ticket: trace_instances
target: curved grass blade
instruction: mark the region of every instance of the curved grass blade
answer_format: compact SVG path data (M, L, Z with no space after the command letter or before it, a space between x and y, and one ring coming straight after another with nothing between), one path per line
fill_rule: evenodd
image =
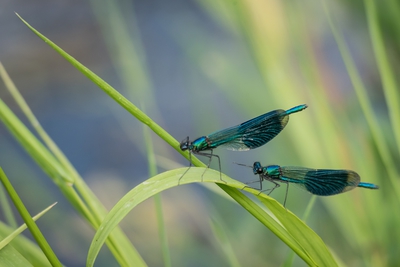
M188 172L186 168L180 168L162 173L147 180L131 190L116 204L105 218L94 237L88 253L87 266L93 266L95 260L103 244L107 237L119 223L134 207L150 197L162 191L178 185L178 180L185 171L187 172L179 184L186 184L200 181L205 168L191 168ZM290 231L296 231L296 228L285 229L283 222L277 221L264 210L243 194L237 190L245 187L245 185L222 174L227 185L221 182L219 172L214 170L209 169L203 176L203 182L221 183L220 186L240 204L271 230L275 234L293 250L308 264L312 266L322 265L329 266L336 266L324 244L322 243L323 248L318 250L318 253L323 252L320 257L325 257L325 261L320 259L315 255L316 251L307 251L302 247L307 247L302 243L308 240L296 240L295 236L302 236L301 233L293 233ZM286 222L285 224L290 226L300 220L294 215L290 213L274 200L267 195L261 194L262 198L265 198L275 203L274 215L285 220L291 220L291 222ZM258 196L258 191L251 188L245 188L245 190ZM316 235L310 228L307 232L310 236L312 240L317 240L312 236ZM298 228L308 227L304 225ZM312 248L312 244L307 246Z
M227 193L236 201L241 205L258 220L268 228L279 238L285 243L301 258L311 266L315 266L315 262L306 254L289 232L288 233L281 223L274 218L267 212L262 208L256 204L250 199L243 194L239 192L235 189L224 185L220 185L221 187L223 186L226 193ZM270 199L274 201L275 200L264 194L258 191L251 188L245 188L244 190L248 191L255 195ZM282 207L279 212L285 212L286 214L286 209Z
M306 222L309 216L311 211L314 206L317 197L314 194L310 199L305 211L304 212L302 218L301 218L303 222ZM293 251L289 251L288 255L285 262L282 266L283 267L289 267L293 266L294 257L295 255ZM337 264L340 266L345 266L343 265ZM334 258L337 260L337 257Z
M88 253L87 262L87 266L93 266L95 260L103 244L107 237L125 216L137 205L147 199L165 190L178 185L178 180L185 171L187 171L187 168L181 168L159 174L145 181L134 188L129 192L118 202L104 219L94 237ZM205 168L191 168L180 182L181 185L195 182L199 182ZM221 182L219 172L212 170L208 170L203 177L205 182ZM246 185L227 177L229 185L238 188L242 188Z
M286 213L278 212L283 206L275 200L263 197L259 197L260 200L277 218L303 249L306 253L313 252L313 255L308 255L314 259L316 266L338 266L335 261L333 257L320 237L300 219L288 210Z

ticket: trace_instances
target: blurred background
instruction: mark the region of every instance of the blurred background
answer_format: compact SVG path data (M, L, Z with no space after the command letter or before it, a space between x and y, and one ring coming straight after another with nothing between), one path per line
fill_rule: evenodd
M351 169L359 173L363 181L379 184L381 190L356 189L345 194L325 198L318 197L306 222L323 239L338 260L346 266L396 266L399 262L397 253L399 248L399 128L396 121L399 89L395 74L399 68L400 28L400 4L395 0L389 0L376 6L375 0L337 1L214 1L210 0L126 1L115 3L108 1L5 1L0 4L0 60L47 132L66 155L91 188L109 209L132 188L149 178L146 151L144 146L142 125L29 30L13 12L18 13L35 28L109 83L180 141L189 136L193 139L236 124L275 109L287 109L300 104L308 103L308 109L290 116L290 122L281 134L262 148L245 152L234 152L218 149L214 152L221 157L222 171L233 178L245 182L257 180L250 169L231 164L237 162L249 165L258 160L264 165L300 166L314 168ZM213 220L225 229L239 263L244 266L280 266L287 260L290 250L275 236L242 208L222 195L198 184L176 187L161 194L173 266L229 266L221 247L212 230ZM37 222L65 266L83 266L94 232L69 204L58 189L12 137L4 126L0 124L0 164L33 215L57 200L58 205ZM149 200L133 210L121 225L149 266L163 266L154 202ZM152 134L159 172L190 164L157 136ZM291 186L286 206L301 218L312 196ZM26 121L4 86L0 82L0 96L20 118ZM103 248L95 266L112 266L117 264L108 249ZM382 67L382 55L377 53L376 44L382 42L389 69ZM271 195L283 204L286 189L282 186ZM374 17L379 26L377 40L373 30ZM295 266L304 266L303 262L295 256ZM211 168L219 168L214 161Z

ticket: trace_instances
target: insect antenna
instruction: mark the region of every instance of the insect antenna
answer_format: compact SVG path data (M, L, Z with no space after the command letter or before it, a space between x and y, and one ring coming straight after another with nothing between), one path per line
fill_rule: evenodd
M235 162L233 162L233 163L238 165L247 167L252 168L254 167L252 166L251 166L239 163Z

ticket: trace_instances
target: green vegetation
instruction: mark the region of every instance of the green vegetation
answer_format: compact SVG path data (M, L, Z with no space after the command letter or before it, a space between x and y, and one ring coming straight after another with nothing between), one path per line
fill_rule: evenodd
M189 63L197 67L207 79L221 89L220 93L243 113L259 114L277 108L286 109L299 104L307 103L309 107L302 115L291 119L283 137L254 152L264 165L263 155L268 151L280 165L297 165L307 167L352 169L359 173L363 181L378 184L381 189L372 191L357 189L339 196L324 198L312 197L291 187L286 209L276 200L244 185L234 179L244 180L226 171L228 162L223 162L223 179L227 184L221 183L219 172L211 169L204 173L204 183L216 183L221 190L212 200L217 202L209 216L209 227L215 240L216 252L225 264L233 266L292 265L294 260L301 260L311 266L394 266L399 263L396 246L400 237L398 207L400 196L399 169L400 139L400 99L395 67L398 63L389 54L389 46L399 49L399 42L390 39L381 24L382 7L378 7L376 0L365 0L362 4L369 37L371 52L363 47L352 53L344 34L342 22L335 13L337 6L322 0L315 9L307 10L317 3L254 1L210 1L197 1L202 10L226 33L248 52L247 57L227 45L214 44L195 22L188 21L181 29L178 25L171 33L184 51ZM125 24L123 8L107 1L92 1L92 6L103 30L120 76L125 88L135 88L125 97L102 79L50 40L20 18L33 32L133 116L143 124L143 153L147 155L149 178L126 193L109 212L61 151L43 129L1 65L0 74L6 85L36 133L32 132L0 98L0 119L14 137L58 187L70 204L96 232L87 255L87 266L92 266L104 243L108 248L120 266L147 266L150 257L160 258L163 266L175 266L176 254L183 255L171 249L169 231L160 192L177 186L178 179L188 168L165 167L174 165L160 159L150 131L155 132L164 144L174 149L189 160L189 154L180 150L178 141L145 112L159 113L154 97L154 88L143 56L145 51L137 31L131 39ZM142 254L136 242L130 240L119 224L136 206L154 197L161 252L155 250L150 256ZM48 263L37 246L12 232L16 227L10 205L0 191L9 227L0 225L0 234L14 240L0 251L0 262L35 266ZM341 85L331 73L329 65L319 51L318 35L331 35L353 88L336 88ZM0 177L17 208L51 265L58 266L59 261L26 210L11 186L13 179L1 172ZM354 56L358 54L370 56L378 71L387 111L382 114L376 111L377 104L371 96L374 89L360 72ZM230 219L218 208L226 206L224 197L241 206L273 233L266 238L262 228L253 229L254 223L246 220L243 215ZM181 184L200 183L205 164L192 155L193 167L185 174ZM386 4L394 7L385 23L391 23L392 30L399 32L400 24L395 22L397 6L395 0L391 0ZM320 33L321 29L314 25L311 14L323 16L331 32ZM198 117L199 132L203 134L202 123L217 124L218 118ZM195 111L209 112L202 104L194 106ZM198 98L197 88L189 88L189 93ZM163 165L167 171L158 173L156 168ZM189 250L195 251L198 247L188 244ZM246 250L249 243L257 251ZM301 221L291 210L302 217ZM284 245L290 248L288 255Z

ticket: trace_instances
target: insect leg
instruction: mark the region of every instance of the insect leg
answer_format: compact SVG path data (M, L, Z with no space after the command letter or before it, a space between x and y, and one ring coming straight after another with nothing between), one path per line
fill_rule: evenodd
M268 195L270 195L276 188L280 187L280 184L274 181L267 179L269 181L273 183L274 185L275 186L270 189L267 189L263 191L262 188L261 186L261 190L259 194L263 192L268 192L267 196ZM259 180L262 181L262 179Z
M218 159L220 175L220 180L226 183L227 182L222 179L221 168L220 157L217 155L213 154L213 150L211 150L211 153L197 152L195 153L198 155L204 156L209 158L209 161L207 165L207 167L208 169L211 163L212 157L216 157ZM203 173L201 179L202 183L203 182L203 178L204 174L207 170L207 168Z
M178 180L178 185L180 185L180 182L184 175L188 172L192 165L192 163L191 154L192 154L189 150L189 160L190 164L186 171L184 172Z
M284 206L286 209L286 202L288 193L289 183L287 183L286 196L285 194Z

